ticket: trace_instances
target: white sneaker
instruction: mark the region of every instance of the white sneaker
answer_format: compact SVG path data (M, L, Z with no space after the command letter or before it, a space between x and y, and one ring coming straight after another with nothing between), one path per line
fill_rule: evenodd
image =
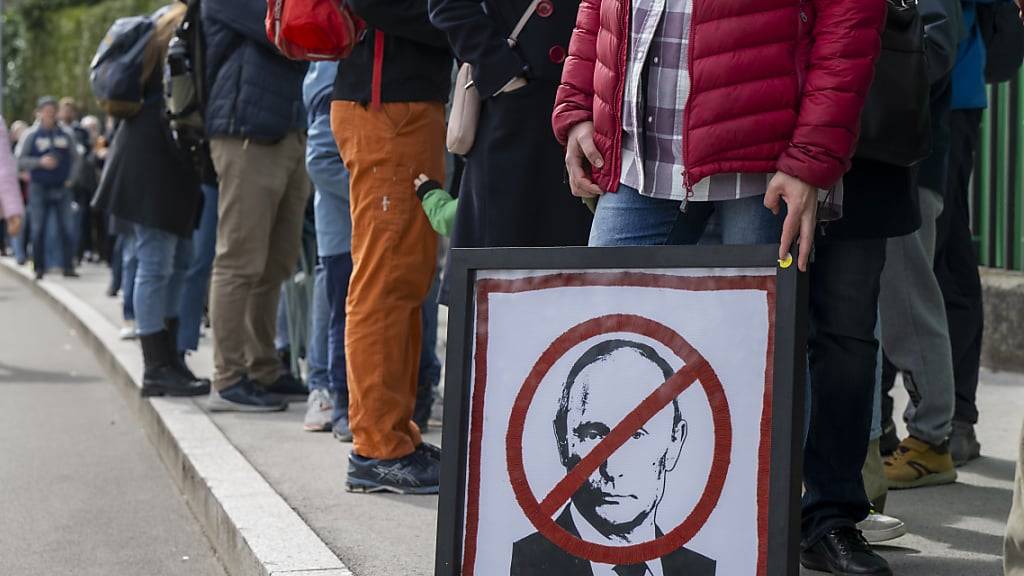
M318 388L310 391L307 401L307 408L303 426L304 430L314 432L324 432L331 431L333 426L333 417L334 404L327 390Z
M126 320L122 328L119 333L120 340L133 340L138 338L138 336L135 325L135 322L131 320Z
M905 523L899 519L876 512L872 510L866 519L857 524L857 528L861 531L864 537L869 543L874 544L893 540L907 534L907 529Z

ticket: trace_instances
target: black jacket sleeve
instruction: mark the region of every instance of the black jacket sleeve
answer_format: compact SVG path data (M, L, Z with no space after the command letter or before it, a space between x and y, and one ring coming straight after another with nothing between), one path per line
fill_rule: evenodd
M925 50L928 61L928 71L929 81L933 83L950 73L956 61L959 38L961 34L962 22L962 10L960 0L920 0L918 5L925 28Z
M474 81L481 96L486 98L495 94L516 76L525 75L527 64L508 43L505 34L493 18L484 11L484 4L479 0L429 0L430 18L433 24L447 35L454 52L459 61L473 65Z
M427 0L348 0L349 5L356 14L365 20L367 24L385 33L398 36L424 44L448 48L448 41L444 34L430 23L427 10Z
M203 17L212 19L242 36L269 48L274 48L266 36L265 21L267 6L266 0L204 0L201 6Z

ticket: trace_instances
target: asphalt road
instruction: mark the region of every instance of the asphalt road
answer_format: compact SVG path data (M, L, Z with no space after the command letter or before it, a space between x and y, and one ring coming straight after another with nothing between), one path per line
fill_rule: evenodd
M0 573L6 576L73 575L79 576L152 575L224 576L224 572L199 525L187 507L138 422L77 335L41 299L8 274L0 272Z

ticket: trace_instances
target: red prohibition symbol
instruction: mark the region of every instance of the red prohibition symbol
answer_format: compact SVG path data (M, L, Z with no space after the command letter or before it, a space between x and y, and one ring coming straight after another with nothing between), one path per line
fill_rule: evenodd
M648 561L667 555L692 539L708 520L722 493L731 462L732 430L728 403L722 384L708 361L680 335L669 327L650 319L636 315L616 314L603 316L580 323L559 336L542 354L527 377L517 396L511 413L506 440L507 465L510 481L518 503L527 517L541 534L567 552L591 561L609 564L629 564ZM711 468L701 496L693 510L676 528L653 540L627 546L611 546L585 541L571 534L556 523L553 518L591 474L652 417L695 382L699 382L710 404L714 430L714 448ZM554 364L575 346L591 338L610 333L632 333L648 337L664 345L684 361L685 365L636 407L541 500L534 493L525 474L522 439L527 414L540 384Z

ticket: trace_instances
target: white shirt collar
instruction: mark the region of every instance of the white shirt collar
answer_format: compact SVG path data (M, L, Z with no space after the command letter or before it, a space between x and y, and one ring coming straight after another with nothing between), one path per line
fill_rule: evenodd
M610 541L589 523L575 507L570 500L569 508L572 520L582 540L589 542L621 547L621 543ZM613 571L614 565L595 562L590 562L593 576L619 576ZM646 562L649 576L663 576L662 562L658 559ZM653 528L649 539L654 539L656 535Z

